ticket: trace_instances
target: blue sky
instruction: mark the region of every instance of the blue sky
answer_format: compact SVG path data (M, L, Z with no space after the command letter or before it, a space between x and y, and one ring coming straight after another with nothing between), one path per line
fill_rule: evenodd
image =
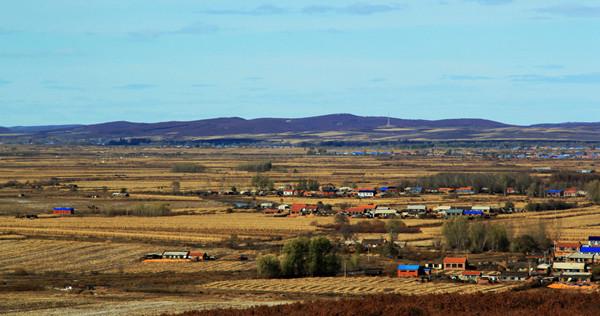
M506 0L330 1L179 1L175 0L137 1L20 0L3 3L0 15L0 126L87 123L121 120L144 122L199 119L225 116L258 117L297 117L335 113L427 119L478 117L519 124L572 121L600 121L600 1Z

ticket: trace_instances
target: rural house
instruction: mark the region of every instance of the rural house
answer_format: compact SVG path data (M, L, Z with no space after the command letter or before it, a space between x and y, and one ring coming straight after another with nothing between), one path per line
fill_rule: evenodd
M413 265L401 264L397 266L397 276L401 278L408 277L417 277L423 274L423 268L419 265Z
M600 236L589 236L588 239L588 245L591 246L600 246Z
M547 197L550 197L559 198L563 196L563 190L557 189L550 189L545 191Z
M577 197L578 195L578 189L573 187L569 188L568 188L563 191L563 196L566 197Z
M581 245L579 242L555 242L554 249L554 255L555 259L562 260L563 260L569 255L578 252Z
M463 257L444 257L443 262L444 270L455 271L462 271L467 269L467 258Z
M360 198L373 198L377 192L373 189L371 188L361 188L357 190L357 196Z
M455 189L455 193L459 194L460 195L470 195L475 194L473 187L469 186L465 186L467 187L460 187Z
M74 215L75 213L75 209L72 207L55 207L53 210L53 214L56 215Z

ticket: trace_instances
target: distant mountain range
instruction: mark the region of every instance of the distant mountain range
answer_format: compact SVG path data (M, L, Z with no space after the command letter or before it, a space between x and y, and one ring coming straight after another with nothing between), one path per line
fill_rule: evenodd
M237 117L209 119L183 122L179 121L152 123L137 123L122 121L88 125L65 125L0 128L0 136L4 140L12 138L36 140L69 141L102 140L126 138L146 138L158 141L173 140L200 140L226 138L230 139L241 138L263 141L293 142L310 141L367 141L388 142L412 140L417 141L448 141L457 140L464 141L487 140L537 140L600 141L600 123L576 123L542 124L523 126L512 125L481 119L414 120L383 117L366 117L347 114L332 114L320 116L301 118L268 118L246 119Z

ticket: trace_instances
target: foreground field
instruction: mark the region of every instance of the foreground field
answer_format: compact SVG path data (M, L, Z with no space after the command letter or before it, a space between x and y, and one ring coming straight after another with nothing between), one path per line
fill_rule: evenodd
M519 316L542 315L568 315L591 316L600 314L600 307L597 303L597 294L561 293L545 290L525 292L481 293L476 296L455 294L421 295L378 295L330 301L314 301L268 307L258 307L242 310L225 309L209 311L187 312L180 315L187 316L203 316L284 315L294 316L309 315L337 315L341 316L360 315L396 315L403 316L426 315L437 316L460 315L484 315L497 316L514 315Z

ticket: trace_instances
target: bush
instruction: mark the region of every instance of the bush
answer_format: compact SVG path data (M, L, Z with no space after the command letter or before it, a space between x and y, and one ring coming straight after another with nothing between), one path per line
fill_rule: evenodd
M206 169L204 166L192 163L178 163L174 165L173 165L171 169L171 172L176 173L200 173L205 171Z
M104 215L111 216L139 216L143 217L164 216L169 216L174 215L167 204L153 205L155 204L141 204L129 209L110 209L103 211Z
M241 171L256 172L266 172L271 170L272 169L272 165L271 161L263 161L265 162L247 163L239 165L238 165L237 169Z
M261 257L257 265L259 275L267 277L294 277L317 276L327 276L334 275L339 271L340 265L340 261L331 242L326 237L315 237L311 239L305 237L301 237L285 242L280 259L272 255Z
M278 278L281 274L280 265L280 261L276 256L272 255L267 255L257 258L257 267L258 275L262 277L271 278Z
M504 226L497 224L491 224L479 222L470 223L462 218L446 221L442 227L442 233L445 239L448 248L462 251L467 250L476 253L487 251L506 251L509 247L510 243L507 231Z
M545 202L535 203L531 202L526 205L526 210L531 212L534 211L561 210L564 210L573 208L577 207L577 203L570 203L563 201L552 200Z

